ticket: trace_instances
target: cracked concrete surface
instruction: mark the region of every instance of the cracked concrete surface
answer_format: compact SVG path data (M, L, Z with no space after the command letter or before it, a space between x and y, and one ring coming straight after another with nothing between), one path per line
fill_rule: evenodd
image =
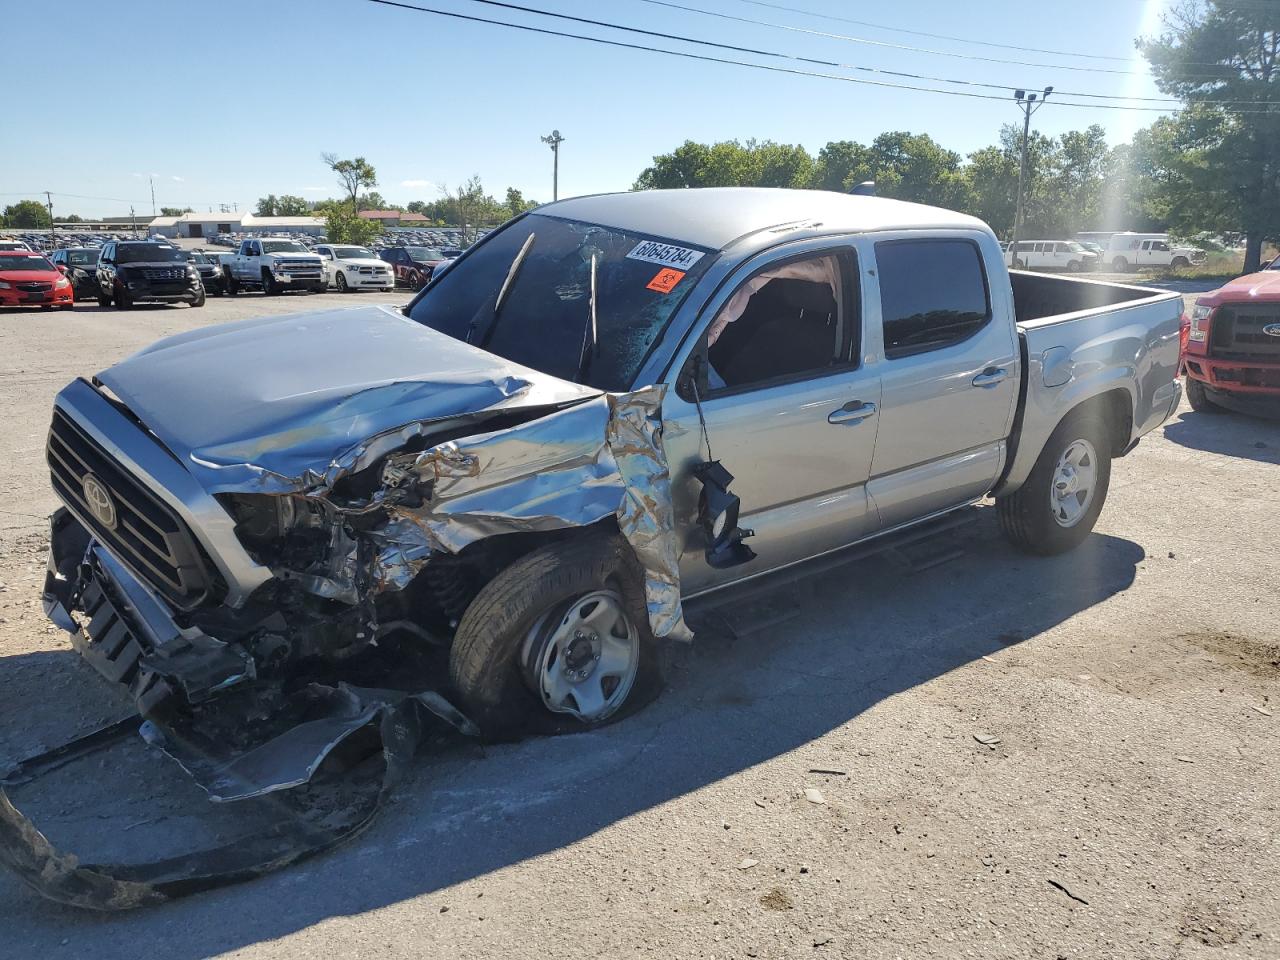
M709 620L663 696L639 714L603 731L484 749L461 744L424 756L372 829L346 847L290 871L153 910L100 918L47 904L0 874L0 956L303 958L308 956L597 957L1252 957L1280 956L1280 848L1275 827L1280 799L1280 611L1275 499L1280 490L1280 423L1182 412L1117 466L1097 533L1077 552L1050 560L1019 556L1000 540L989 507L963 535L964 556L918 574L880 556L785 589L794 617L738 640ZM52 744L122 713L126 706L48 630L39 611L44 516L53 504L41 458L51 396L65 383L184 325L315 306L338 297L245 298L189 310L0 314L0 484L0 762ZM212 807L174 771L133 744L108 763L69 768L20 799L55 839L93 857L147 857L239 828L235 809ZM825 805L805 800L807 787L821 790Z

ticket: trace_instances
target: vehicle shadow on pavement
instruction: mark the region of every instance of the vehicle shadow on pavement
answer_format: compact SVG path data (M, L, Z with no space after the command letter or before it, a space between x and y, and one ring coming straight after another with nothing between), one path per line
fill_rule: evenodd
M1183 447L1267 463L1280 464L1280 406L1277 407L1277 419L1271 420L1232 412L1214 413L1199 413L1184 410L1179 418L1167 423L1163 429L1164 437Z
M870 558L774 592L796 608L794 617L737 639L728 631L705 628L662 696L640 713L604 730L485 748L467 742L423 755L371 830L335 852L258 880L134 913L95 916L42 901L8 874L0 874L0 915L5 916L3 940L13 956L39 956L66 946L66 956L92 955L98 960L152 956L192 960L279 938L334 917L360 914L436 891L569 846L626 818L798 750L797 777L775 785L783 796L804 786L801 771L815 765L805 747L888 698L1013 644L1024 644L1022 657L1034 657L1037 635L1130 587L1146 551L1131 541L1094 533L1080 549L1063 556L1037 559L1017 553L1000 539L991 508L984 508L965 536L960 558L917 572L887 556ZM122 798L114 820L100 819L78 830L30 811L57 843L64 829L104 841L117 829L132 857L145 857L157 829L167 846L204 830L173 836L203 816L199 804L133 830L158 787L152 774L168 762L157 756L133 774L138 803ZM69 710L61 690L26 703L25 730L39 729ZM853 772L858 759L850 752L839 759ZM94 860L107 855L96 849L77 851ZM69 774L62 790L77 790Z

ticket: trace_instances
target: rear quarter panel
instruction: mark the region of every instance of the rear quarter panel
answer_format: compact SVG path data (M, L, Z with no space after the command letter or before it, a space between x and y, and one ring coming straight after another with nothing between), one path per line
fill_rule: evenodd
M1027 389L1016 453L1000 493L1011 492L1023 483L1052 432L1065 416L1081 404L1118 389L1127 395L1132 419L1126 446L1165 421L1179 395L1177 376L1182 299L1179 294L1160 291L1144 291L1151 295L1127 304L1034 320L1018 325L1027 350Z

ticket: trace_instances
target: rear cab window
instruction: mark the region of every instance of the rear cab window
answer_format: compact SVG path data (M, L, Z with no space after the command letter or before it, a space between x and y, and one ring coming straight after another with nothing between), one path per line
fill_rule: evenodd
M987 277L978 246L971 239L883 240L875 245L879 279L885 358L891 360L946 348L968 339L988 324L992 315Z

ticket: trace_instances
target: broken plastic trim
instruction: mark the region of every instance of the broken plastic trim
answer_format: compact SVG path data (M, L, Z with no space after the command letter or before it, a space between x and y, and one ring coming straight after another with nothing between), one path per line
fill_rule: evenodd
M141 864L83 864L77 856L59 851L11 801L4 788L28 782L69 762L109 746L139 730L140 718L133 716L15 765L0 782L0 859L29 886L50 900L84 909L119 911L158 903L260 876L317 854L351 838L368 826L403 774L434 718L467 735L477 733L468 720L437 693L404 694L400 692L314 686L304 692L324 713L233 759L222 761L194 731L146 725L146 739L178 760L216 801L230 801L279 792L276 807L287 814L265 830L216 847ZM364 729L376 734L381 748L376 757L357 766L345 786L350 787L347 803L337 807L298 802L295 788L310 781L323 762L346 741Z

